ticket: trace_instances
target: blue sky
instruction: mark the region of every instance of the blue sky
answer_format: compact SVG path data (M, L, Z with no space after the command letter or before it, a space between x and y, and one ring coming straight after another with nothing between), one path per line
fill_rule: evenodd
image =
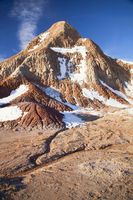
M80 34L84 37L90 38L98 44L106 54L110 55L110 56L124 59L133 61L133 0L0 0L0 60L9 57L13 55L25 47L28 42L36 35L48 29L54 22L65 20L78 30Z

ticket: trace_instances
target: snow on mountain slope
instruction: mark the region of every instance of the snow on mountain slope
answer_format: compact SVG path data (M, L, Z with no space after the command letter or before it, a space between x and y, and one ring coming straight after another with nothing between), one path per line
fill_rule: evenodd
M70 67L71 68L73 64L69 61L67 64L67 60L64 58L58 58L58 59L60 63L60 68L63 73L64 71L63 77L65 77L65 75L67 72L72 81L76 81L80 83L81 84L84 82L82 81L86 81L86 56L87 50L85 46L75 46L72 48L63 48L55 47L51 47L52 50L58 53L64 54L68 54L68 53L70 54L79 53L83 56L82 57L80 64L76 67L79 67L79 73L71 73ZM68 71L67 69L68 67Z
M89 89L83 88L83 95L88 98L92 100L97 99L99 101L100 101L105 105L114 107L123 108L127 107L127 105L122 104L114 99L111 98L107 99L103 96L102 96L98 93L99 92L92 89Z
M17 106L10 106L8 107L0 108L0 122L11 121L16 120L22 116L22 110Z
M72 104L68 102L63 100L61 97L62 96L60 92L60 91L53 87L41 87L37 85L37 87L38 87L43 91L49 96L53 98L54 99L55 99L60 102L64 104L65 105L66 105L74 110L78 110L79 108L79 106L75 105Z
M16 98L22 95L27 92L28 92L29 88L28 89L28 85L20 85L17 89L12 91L10 95L7 97L0 99L0 105L7 104L9 103Z
M132 79L130 83L125 82L125 91L127 95L128 96L132 98L133 98L133 81Z
M71 128L82 125L86 122L82 119L82 118L76 115L75 113L71 112L63 112L62 114L64 115L63 120L66 125L66 128Z
M125 95L125 94L120 91L114 89L109 86L101 80L100 79L101 84L106 87L111 91L120 97L124 99L131 104L133 104L133 100L132 100ZM132 88L130 88L129 84L126 84L126 87L130 89L128 90L132 90ZM132 87L132 86L131 85L131 87ZM131 96L132 96L132 95L131 94Z
M60 74L61 75L57 76L59 80L60 80L66 77L67 69L67 59L58 57L58 59L60 67Z
M52 50L58 53L66 54L67 53L72 53L70 54L77 52L77 53L81 53L83 56L84 59L86 55L86 51L87 51L85 47L83 46L75 46L71 48L56 47L51 47Z

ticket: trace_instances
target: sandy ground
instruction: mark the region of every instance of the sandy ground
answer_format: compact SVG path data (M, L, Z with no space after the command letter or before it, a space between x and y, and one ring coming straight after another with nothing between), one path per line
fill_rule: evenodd
M16 132L0 131L0 137L0 199L15 200L73 200L93 200L97 199L104 200L133 200L133 128L132 130L133 117L125 109L120 111L114 111L104 117L88 123L84 126L66 130L59 131L31 132Z

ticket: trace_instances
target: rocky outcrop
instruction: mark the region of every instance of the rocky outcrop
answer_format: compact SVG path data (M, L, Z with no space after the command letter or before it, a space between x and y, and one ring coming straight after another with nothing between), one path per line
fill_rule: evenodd
M48 107L40 106L39 104L33 103L23 102L25 103L19 103L18 105L23 112L26 113L23 117L20 122L20 126L21 125L26 128L29 127L34 128L34 127L38 129L56 129L64 127L64 123L62 121L63 115L59 113L59 112L54 109Z
M10 120L2 122L0 122L0 128L10 130L8 129L17 130L24 130L22 129L29 130L37 130L39 131L47 129L60 129L64 127L65 125L62 121L63 117L64 116L57 111L56 110L49 107L40 105L36 103L30 102L20 102L22 103L17 103L14 105L13 103L13 106L17 106L22 112L22 114L18 119L14 120Z

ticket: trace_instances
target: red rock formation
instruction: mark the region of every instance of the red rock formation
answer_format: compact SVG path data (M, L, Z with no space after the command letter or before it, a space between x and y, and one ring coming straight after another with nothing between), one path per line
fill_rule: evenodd
M26 113L22 118L20 122L20 126L21 125L26 128L26 127L30 127L33 128L37 126L37 128L45 129L46 128L60 128L64 125L62 121L63 115L59 113L59 112L54 109L44 106L40 106L39 104L33 103L23 102L25 103L19 103L18 105L22 111Z
M1 128L12 129L24 129L28 130L38 129L38 130L50 128L48 129L59 129L64 127L64 123L62 121L63 115L56 110L49 107L43 106L39 104L31 102L20 102L12 105L17 105L17 107L21 109L23 113L21 117L16 120L1 122L0 121L0 126Z

